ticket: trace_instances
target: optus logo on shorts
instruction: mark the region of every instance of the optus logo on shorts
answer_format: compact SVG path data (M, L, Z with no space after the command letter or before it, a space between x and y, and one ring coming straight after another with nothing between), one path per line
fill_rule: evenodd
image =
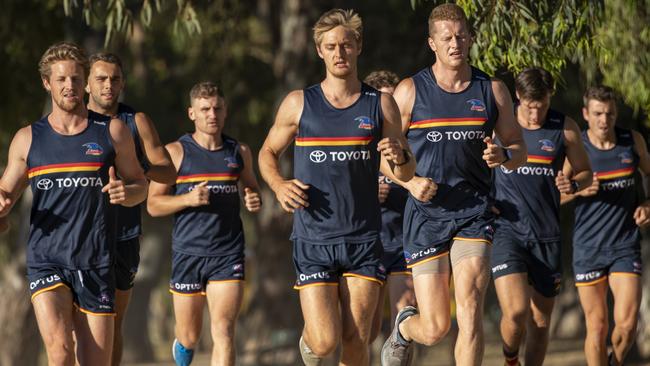
M60 276L56 274L54 274L49 276L38 279L34 281L30 282L30 290L33 290L39 287L56 284L57 283L61 280Z
M330 274L326 271L321 271L323 272L318 272L310 274L305 274L301 273L299 276L299 282L302 283L309 281L319 280L324 279L328 279L330 278Z

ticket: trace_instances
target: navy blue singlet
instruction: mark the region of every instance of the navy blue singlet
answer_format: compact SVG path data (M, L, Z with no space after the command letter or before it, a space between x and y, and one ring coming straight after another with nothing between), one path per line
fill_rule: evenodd
M539 129L531 130L521 128L527 148L528 156L527 163L514 170L509 170L502 166L494 171L494 182L493 189L497 207L501 214L497 217L498 233L508 235L527 240L548 241L560 239L559 216L560 194L555 184L555 175L562 169L565 157L564 126L565 116L559 112L549 109L545 121Z
M383 247L390 250L403 247L403 219L406 202L408 198L408 191L388 178L380 174L386 183L390 185L390 189L387 198L381 205L382 228L380 233Z
M243 167L243 160L239 152L239 145L237 141L222 134L223 141L222 148L212 151L206 149L197 144L191 134L186 134L179 139L183 149L183 158L178 173L176 184L173 188L173 194L178 195L188 193L199 183L207 181L210 194L210 204L203 206L187 208L175 214L172 238L172 250L185 254L200 256L221 256L239 253L244 249L244 236L240 215L240 197L237 184Z
M141 235L141 205L137 205L132 207L126 207L119 204L116 208L117 216L117 241L124 241L135 238ZM128 127L131 132L134 141L136 156L142 168L146 171L148 167L148 163L141 145L140 137L135 120L136 111L132 108L124 104L119 103L117 115L116 117L124 122Z
M590 141L586 130L581 134L591 163L592 169L598 178L600 183L598 193L594 196L588 197L576 196L575 223L573 242L574 247L586 247L606 249L614 249L639 245L640 235L638 227L635 223L633 216L634 211L639 204L634 178L634 174L638 168L639 158L634 148L634 140L630 130L615 127L616 143L615 147L609 150L601 150L595 147Z
M357 101L347 108L340 109L334 107L327 101L319 84L310 87L304 90L304 108L300 119L298 135L295 141L294 162L294 177L311 186L307 191L309 208L295 210L292 240L298 239L316 244L324 244L359 243L377 239L381 222L378 198L378 172L380 159L377 150L377 144L382 135L383 116L381 110L381 93L368 85L362 83L360 95Z
M491 136L498 116L498 112L492 89L490 77L476 68L472 68L471 82L464 91L456 93L447 92L439 87L431 68L427 67L412 77L416 91L416 95L407 138L417 160L416 176L432 178L438 185L437 194L428 202L421 202L411 197L417 209L427 217L450 219L465 218L484 212L487 207L491 183L491 172L482 156L486 146L483 140L486 136Z
M114 226L112 209L107 194L101 192L103 186L108 183L108 168L114 164L115 151L111 141L109 129L110 118L88 111L88 128L75 135L61 135L52 128L46 116L31 125L32 140L27 159L28 175L33 197L27 255L27 265L33 268L58 266L69 269L95 269L111 265L114 239Z

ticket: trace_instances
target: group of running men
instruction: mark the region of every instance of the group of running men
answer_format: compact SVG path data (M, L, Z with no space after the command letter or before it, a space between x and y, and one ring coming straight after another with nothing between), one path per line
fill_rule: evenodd
M384 293L388 292L395 324L381 351L382 366L411 365L413 341L430 346L442 340L451 327L449 284L453 276L458 332L454 358L459 365L481 365L484 345L482 318L485 293L492 274L503 314L500 325L506 366L519 364L519 347L525 343L524 365L542 365L546 351L551 312L561 284L559 206L575 199L574 274L587 325L585 352L588 365L620 365L633 342L641 293L640 227L650 223L650 202L638 199L634 173L650 174L650 158L642 135L616 126L616 96L608 87L592 87L585 92L583 114L589 128L581 133L576 122L549 107L555 84L547 71L530 67L516 77L516 107L505 84L468 64L471 30L462 8L444 3L430 13L428 43L437 61L401 83L391 72L372 73L363 84L356 74L362 43L362 19L351 10L334 9L323 14L313 27L316 50L325 65L326 78L319 84L287 94L259 154L260 171L284 210L293 213L293 256L304 323L298 349L306 366L318 365L339 346L341 365L369 365L368 345L379 333ZM26 262L33 306L50 365L117 365L121 358L121 326L139 261L140 205L148 196L147 209L152 216L174 215L171 285L176 323L173 355L177 365L190 365L200 335L203 310L207 299L213 342L212 365L234 365L234 330L244 288L244 234L239 216L240 196L251 213L262 208L250 147L222 133L228 109L222 91L212 82L197 83L190 91L188 114L195 131L163 147L150 118L117 101L126 81L119 57L102 52L87 59L81 47L62 42L47 49L39 64L42 82L52 99L52 113L16 132L0 184L0 225L28 184L34 194ZM279 163L280 154L294 142L294 179L281 176ZM611 353L606 352L608 286L615 298ZM90 94L87 107L84 103L84 90Z

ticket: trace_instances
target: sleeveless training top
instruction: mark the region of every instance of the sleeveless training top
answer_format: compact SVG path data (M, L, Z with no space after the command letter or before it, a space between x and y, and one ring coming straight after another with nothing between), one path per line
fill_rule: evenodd
M108 194L100 192L104 185L108 183L108 170L114 163L115 154L109 131L110 118L89 111L87 128L76 135L63 135L56 132L49 123L47 115L31 125L32 140L27 159L28 175L33 196L27 254L27 266L35 268L58 266L69 269L95 269L111 265L114 239L114 225L113 206L109 202Z
M599 189L596 195L589 197L576 196L575 219L573 245L577 247L586 247L606 249L615 249L623 247L638 246L640 242L640 235L638 227L634 222L633 214L639 202L635 185L634 174L638 168L639 158L634 148L634 142L631 130L615 127L616 141L615 147L609 150L601 150L595 147L590 141L586 130L581 134L593 170L599 180Z
M386 183L390 185L390 189L387 198L381 205L381 214L382 224L380 234L381 239L384 249L391 250L403 247L403 221L405 205L408 198L408 191L388 178L380 174L381 179Z
M294 158L294 177L311 186L307 191L309 207L295 211L292 236L292 240L298 239L317 244L335 244L345 242L353 243L370 241L378 238L381 220L378 198L378 173L380 158L376 146L382 136L383 116L381 110L381 93L368 85L362 83L360 95L357 101L348 107L340 109L334 107L327 101L319 83L304 90L304 106L295 143Z
M482 140L487 136L491 136L498 116L498 112L492 89L490 77L476 68L472 68L471 82L463 92L449 93L438 86L431 68L427 67L412 77L416 91L416 95L407 137L417 162L416 175L433 179L438 185L437 194L428 202L421 202L411 196L417 210L428 217L449 219L464 218L483 212L487 209L488 197L490 193L491 173L482 156L486 145Z
M172 250L185 254L201 256L221 256L235 254L242 252L244 247L244 236L240 215L240 198L237 184L243 167L243 160L239 152L239 145L237 141L222 134L223 143L222 148L212 151L206 149L197 144L191 134L186 134L179 139L183 149L183 158L178 173L176 184L173 188L173 194L178 195L188 193L196 185L207 180L207 187L210 191L210 203L204 206L187 208L175 214L172 238Z
M141 226L141 204L131 207L126 207L118 204L116 208L117 220L117 238L118 242L135 238L141 235L142 231ZM119 103L117 115L116 117L124 122L128 127L131 132L134 141L136 156L141 166L146 172L148 169L148 163L141 145L140 137L135 120L136 111L132 108L124 104Z
M560 199L560 194L555 184L555 176L562 169L565 157L564 126L566 116L549 108L545 121L539 129L531 130L521 128L527 148L528 156L527 163L514 170L509 170L502 166L494 170L494 181L493 188L496 205L501 214L497 217L497 235L514 236L525 240L546 241L555 241L560 239L559 215Z

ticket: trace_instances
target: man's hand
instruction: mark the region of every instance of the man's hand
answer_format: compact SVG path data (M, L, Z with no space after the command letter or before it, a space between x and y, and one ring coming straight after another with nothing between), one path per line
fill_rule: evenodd
M257 212L261 209L262 203L259 193L255 191L248 187L244 187L244 201L246 209L250 212Z
M115 169L112 165L108 170L109 178L109 182L102 188L102 192L109 194L109 199L111 204L121 204L125 201L126 197L126 191L125 186L123 181L116 176Z
M380 203L384 203L386 200L388 196L390 190L390 186L386 181L386 177L384 176L380 176L379 179L378 194L378 198Z
M436 193L438 188L436 183L430 178L427 178L415 176L407 183L407 188L413 197L422 202L427 202L431 200Z
M577 195L579 195L585 197L593 196L597 194L599 190L599 181L595 173L594 172L592 183L590 186L578 192Z
M577 193L573 191L573 189L571 181L567 176L565 176L562 170L560 170L557 175L555 181L556 186L561 194L574 194Z
M6 193L4 191L0 190L0 217L4 217L5 216L9 213L11 206L11 199L7 197Z
M291 180L285 180L273 187L277 199L285 211L292 213L297 209L309 206L307 194L305 192L310 186L296 179Z
M482 159L487 162L488 167L493 168L498 166L508 160L504 153L504 149L500 146L494 143L491 137L485 137L484 141L486 144L486 148L483 152Z
M192 190L185 194L185 204L189 207L197 207L207 205L210 203L210 192L207 187L208 181L204 181L194 186Z
M404 150L397 139L390 137L386 137L379 141L377 149L384 157L387 161L392 162L396 165L402 165L407 162L407 158L405 154Z
M636 225L640 227L647 226L650 222L650 201L646 201L639 205L636 209L634 213L634 217Z

